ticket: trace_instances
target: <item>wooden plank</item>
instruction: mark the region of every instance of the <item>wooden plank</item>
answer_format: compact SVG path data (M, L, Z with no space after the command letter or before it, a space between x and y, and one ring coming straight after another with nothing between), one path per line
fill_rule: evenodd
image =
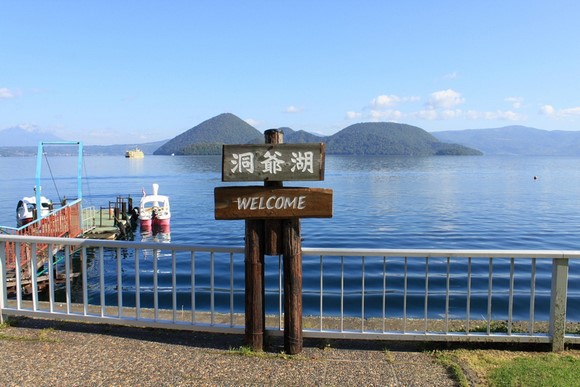
M324 167L325 147L323 143L307 143L305 144L263 144L241 145L224 145L222 152L222 181L313 181L324 180Z
M333 211L332 203L333 193L331 189L286 187L278 188L255 186L243 186L239 187L218 187L214 189L215 209L215 220L253 219L276 219L299 218L331 218Z

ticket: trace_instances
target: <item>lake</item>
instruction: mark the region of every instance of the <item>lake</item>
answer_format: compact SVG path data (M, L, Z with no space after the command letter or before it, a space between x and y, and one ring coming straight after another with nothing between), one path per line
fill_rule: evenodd
M334 190L334 214L332 219L302 219L303 247L453 249L511 249L580 250L578 199L580 195L580 157L469 156L463 157L414 157L334 156L326 156L325 180L318 182L289 182L284 185L329 188ZM232 186L237 184L221 182L221 156L147 156L143 159L127 159L121 156L85 156L83 166L83 187L84 205L105 206L118 195L140 198L143 189L150 193L152 182L160 185L159 193L170 197L172 214L171 225L171 241L176 243L242 246L244 236L244 221L214 221L214 188L218 186ZM23 196L32 196L35 182L36 157L0 157L0 174L3 178L0 194L0 224L14 227L16 202ZM48 157L42 168L42 193L56 202L65 197L76 197L76 157ZM549 287L549 266L538 267L539 287ZM579 281L570 281L572 291L580 294ZM570 270L575 279L579 270ZM575 318L580 320L580 311Z

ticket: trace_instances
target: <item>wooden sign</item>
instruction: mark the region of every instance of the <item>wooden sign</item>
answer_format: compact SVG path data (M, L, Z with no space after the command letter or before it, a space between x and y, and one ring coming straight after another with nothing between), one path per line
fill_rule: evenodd
M214 189L215 207L215 220L255 219L277 219L300 218L331 218L333 213L332 204L332 197L333 193L331 189L286 187L280 188L275 188L259 186L242 186L238 187L218 187Z
M222 160L222 181L311 181L324 180L324 160L325 148L323 143L307 143L305 144L267 144L245 145L223 145Z

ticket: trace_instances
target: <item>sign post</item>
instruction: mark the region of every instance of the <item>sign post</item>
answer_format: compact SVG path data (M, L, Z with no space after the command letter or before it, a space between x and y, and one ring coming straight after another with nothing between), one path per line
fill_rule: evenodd
M283 255L284 285L284 346L287 354L296 354L302 351L302 270L300 218L332 218L332 190L319 188L283 187L283 181L293 180L314 181L324 179L324 144L283 144L283 131L274 129L265 132L265 145L224 145L222 157L222 181L263 181L265 186L215 187L215 220L245 219L245 271L246 291L245 300L246 342L254 350L263 350L263 340L265 324L264 295L264 255Z

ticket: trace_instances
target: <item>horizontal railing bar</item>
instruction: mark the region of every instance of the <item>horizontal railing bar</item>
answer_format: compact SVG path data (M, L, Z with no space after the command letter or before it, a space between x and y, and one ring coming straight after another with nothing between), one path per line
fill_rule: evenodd
M205 252L244 253L244 247L235 246L233 247L215 246L201 245L175 244L171 244L159 242L144 242L122 241L108 240L86 239L71 238L49 237L37 237L14 235L0 235L0 241L9 241L25 243L39 243L67 245L81 247L125 248L129 249L152 250L189 251Z
M372 256L381 257L385 256L390 257L414 257L423 258L427 257L460 258L470 257L473 258L543 258L561 258L580 259L580 250L497 250L447 249L375 249L337 248L310 248L304 247L302 250L303 255L330 256L363 256L367 257Z
M489 341L508 343L508 342L531 343L551 343L551 338L547 335L542 335L538 334L533 336L512 334L512 335L492 333L493 334L477 333L473 333L467 334L463 333L442 333L430 332L424 333L396 332L366 332L354 331L350 332L346 331L339 332L335 331L304 330L303 335L304 338L348 339L381 340L416 341L438 341L445 342L449 341L460 342L491 342Z
M426 258L424 257L461 258L469 257L474 258L547 258L551 259L557 258L580 259L580 250L510 250L436 249L387 249L313 248L303 247L302 251L303 255L330 256L338 256L409 257ZM244 253L244 246L235 246L231 247L181 244L171 244L159 242L144 242L86 239L50 237L36 237L16 235L0 235L0 241L7 241L33 243L49 243L82 247L128 248L135 248L143 250L159 250L213 252Z

